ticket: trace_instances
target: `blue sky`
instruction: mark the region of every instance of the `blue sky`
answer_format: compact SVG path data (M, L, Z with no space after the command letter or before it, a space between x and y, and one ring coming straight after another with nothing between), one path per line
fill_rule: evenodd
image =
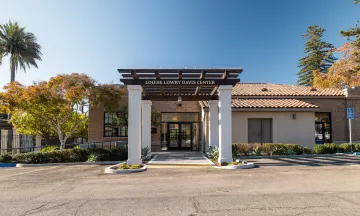
M19 70L16 79L22 83L31 85L32 81L43 80L60 73L70 73L75 72L86 73L102 83L119 83L118 68L203 68L240 67L245 70L240 77L243 82L263 82L295 84L297 79L297 60L304 56L303 49L304 41L301 36L309 25L318 24L326 28L325 39L337 46L346 41L340 35L339 31L353 26L360 17L360 5L354 5L352 0L238 0L226 1L204 0L145 0L141 1L99 0L1 0L0 24L6 22L10 19L18 22L36 35L43 51L43 61L39 63L39 69L29 69L26 74ZM4 59L4 63L0 68L0 86L6 84L10 78L8 59Z

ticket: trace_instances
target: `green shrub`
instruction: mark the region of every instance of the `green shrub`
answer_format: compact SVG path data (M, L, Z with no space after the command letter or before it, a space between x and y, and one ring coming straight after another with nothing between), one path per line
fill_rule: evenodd
M354 144L353 145L353 151L356 152L360 152L360 144L358 143Z
M97 154L93 153L92 152L89 156L87 161L90 162L98 162L99 160L99 156Z
M236 144L232 144L232 157L234 160L237 156L238 155L237 146Z
M212 147L212 146L208 148L208 156L213 159L216 160L219 158L219 149L216 147Z
M262 153L267 156L269 156L273 155L274 151L276 151L278 149L276 145L277 144L268 143L266 143L262 145L261 152Z
M65 149L63 150L59 150L47 152L34 152L17 154L12 156L12 161L19 163L30 163L34 164L45 163L60 163L75 162L96 161L119 161L127 159L127 149Z
M247 156L251 154L252 150L251 148L251 144L239 143L240 144L235 144L235 145L237 149L237 154L241 155L242 156Z
M59 148L56 146L47 146L43 148L42 147L41 152L49 152L57 150Z
M261 156L262 154L261 153L262 151L261 146L256 146L252 151L251 155L257 156Z
M226 162L221 162L221 166L228 166L228 163Z
M337 152L340 153L351 152L351 145L347 143L343 143L345 144L339 144L337 147Z
M10 163L12 160L12 155L8 154L2 154L4 155L0 155L0 163Z
M338 145L333 143L327 143L323 144L315 144L313 148L313 152L316 154L330 154L337 153L338 151Z
M308 154L306 155L313 154L313 150L311 148L305 147L303 149L303 154Z

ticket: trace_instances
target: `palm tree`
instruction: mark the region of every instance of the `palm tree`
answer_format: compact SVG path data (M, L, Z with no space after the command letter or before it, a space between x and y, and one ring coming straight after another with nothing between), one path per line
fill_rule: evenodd
M15 80L15 74L18 69L22 69L25 73L27 68L30 68L30 66L38 67L36 61L41 59L42 52L40 51L41 47L37 42L37 40L34 34L29 32L25 32L25 28L20 28L17 22L8 21L10 22L5 24L0 25L0 64L3 57L10 55L11 82Z

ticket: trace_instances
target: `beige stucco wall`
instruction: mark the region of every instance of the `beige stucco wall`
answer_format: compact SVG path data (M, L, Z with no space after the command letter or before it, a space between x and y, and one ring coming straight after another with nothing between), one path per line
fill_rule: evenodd
M232 112L232 129L233 143L237 142L248 143L248 118L272 118L273 124L273 143L287 143L298 144L305 147L312 147L314 144L315 129L314 118L314 112ZM293 114L296 114L296 119L293 119Z

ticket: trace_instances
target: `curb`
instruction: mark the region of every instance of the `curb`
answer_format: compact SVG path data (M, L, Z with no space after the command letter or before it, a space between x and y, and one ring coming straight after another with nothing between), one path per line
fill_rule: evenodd
M17 167L16 166L16 164L14 163L0 163L0 168Z
M38 164L24 164L20 163L16 164L17 169L18 168L23 167L34 167L51 166L68 166L85 165L113 165L118 164L124 162L122 161L104 161L102 162L83 162L65 163L56 163Z

